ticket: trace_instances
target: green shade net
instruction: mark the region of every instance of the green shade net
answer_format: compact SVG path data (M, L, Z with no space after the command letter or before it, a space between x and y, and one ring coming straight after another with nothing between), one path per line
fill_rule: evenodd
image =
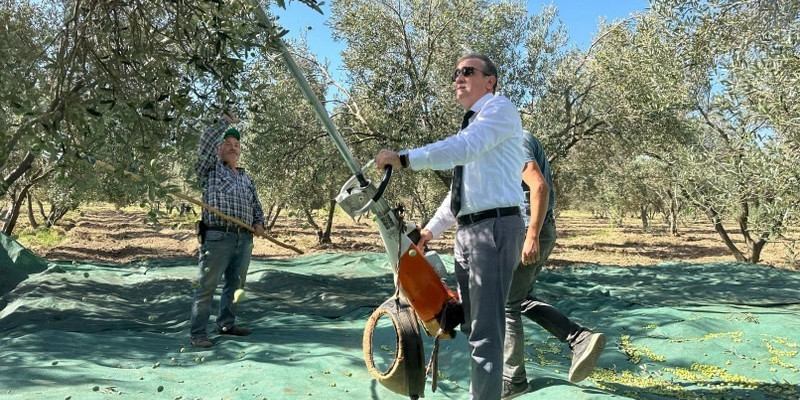
M47 262L37 256L10 237L0 232L0 295L7 293L31 274L37 273L45 270L47 266ZM0 303L0 308L5 304Z
M209 349L193 349L188 342L192 287L198 268L194 259L124 264L54 263L44 272L32 275L5 296L8 303L0 312L0 395L4 399L232 399L403 399L374 381L365 368L361 347L364 325L372 310L394 293L392 274L383 254L322 254L291 259L253 261L236 322L254 329L251 336L238 338L211 336L216 345ZM576 385L567 382L570 349L526 319L526 370L535 390L519 399L800 399L800 317L800 272L733 263L694 264L666 263L647 267L594 266L545 270L537 286L537 296L554 304L579 323L607 334L607 346L592 377ZM432 394L429 379L425 399L468 399L469 360L464 336L460 332L455 339L441 342L438 391ZM394 358L390 328L383 323L374 352L385 360ZM433 341L425 337L426 358L430 356ZM452 259L443 257L451 273Z

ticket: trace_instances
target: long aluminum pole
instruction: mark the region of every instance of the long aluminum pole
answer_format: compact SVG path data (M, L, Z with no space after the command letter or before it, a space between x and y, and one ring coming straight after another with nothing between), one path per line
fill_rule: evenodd
M337 148L344 158L353 174L357 179L361 187L366 189L370 196L376 195L375 187L365 178L360 166L353 157L342 137L338 132L324 107L312 89L302 70L298 67L282 40L277 38L277 47L283 60L306 98L311 104L318 118L322 122ZM406 235L400 235L398 222L384 197L371 200L367 206L373 213L386 249L391 265L396 266L400 255L398 248L408 249L412 244ZM258 4L258 0L250 0L254 7L254 12L259 22L271 30L274 26L263 10ZM397 239L402 237L401 242Z
M317 117L322 123L353 174L357 177L362 186L366 186L367 183L362 173L361 168L351 153L348 147L334 125L322 103L313 91L308 81L300 68L295 62L284 43L280 38L276 38L278 49L283 60L306 98L311 104ZM251 0L256 18L265 26L272 30L273 24L256 0Z

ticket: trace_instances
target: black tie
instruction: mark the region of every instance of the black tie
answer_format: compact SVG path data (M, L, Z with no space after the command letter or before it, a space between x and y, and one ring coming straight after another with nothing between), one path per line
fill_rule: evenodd
M451 190L451 203L450 205L453 216L457 216L461 208L462 199L461 198L462 194L463 168L462 164L454 167L454 169ZM464 115L461 126L461 130L465 128L469 125L469 119L476 113L469 109Z

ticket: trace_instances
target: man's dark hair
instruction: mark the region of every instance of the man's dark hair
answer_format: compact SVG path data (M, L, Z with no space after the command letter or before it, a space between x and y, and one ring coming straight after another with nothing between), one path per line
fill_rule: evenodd
M469 59L478 59L482 61L484 65L484 69L483 72L488 76L495 76L496 80L492 89L493 94L497 88L498 74L497 69L495 65L486 55L475 53L471 53L461 57L456 64L459 64L463 61Z

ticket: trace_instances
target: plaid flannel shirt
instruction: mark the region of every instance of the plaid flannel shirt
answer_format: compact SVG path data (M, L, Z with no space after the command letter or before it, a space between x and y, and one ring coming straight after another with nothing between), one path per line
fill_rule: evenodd
M238 168L238 174L225 165L218 157L219 140L229 125L223 120L214 123L206 128L202 135L198 150L196 169L199 183L203 190L203 201L207 204L226 215L237 219L251 226L264 223L263 209L257 194L255 186L243 168ZM233 225L215 214L203 209L203 220L208 227L232 226Z

